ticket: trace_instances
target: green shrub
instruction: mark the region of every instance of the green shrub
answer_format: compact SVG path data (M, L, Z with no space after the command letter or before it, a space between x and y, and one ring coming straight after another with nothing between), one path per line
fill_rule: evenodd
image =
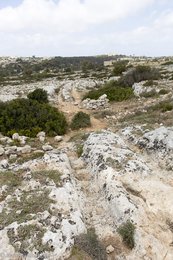
M48 96L46 91L42 89L39 88L33 91L34 92L29 93L27 97L29 98L27 99L35 100L39 102L40 103L48 103Z
M77 112L79 113L75 114L72 120L71 124L71 128L72 130L76 130L82 128L83 128L91 126L90 117L88 114L81 112Z
M122 237L124 243L131 249L133 248L135 244L134 239L134 235L135 227L133 223L131 223L128 219L128 221L120 226L117 230L117 231Z
M143 85L144 86L154 86L158 85L158 82L151 80L146 81Z
M77 146L77 150L76 151L79 159L80 156L81 158L81 156L83 152L83 145L82 144L78 144Z
M164 112L171 111L173 110L173 102L169 101L162 101L164 102L159 102L161 103L154 105L156 106L151 107L150 110L156 111L160 111L164 113Z
M82 234L76 237L75 240L75 247L78 248L83 251L87 253L92 259L101 260L105 260L107 259L105 250L103 246L98 239L97 235L95 234L95 230L93 229L89 229L87 232L87 234Z
M168 93L169 93L169 91L165 89L161 89L159 92L160 95L164 95Z
M140 96L143 97L147 98L157 96L158 95L155 89L152 90L147 92L142 93Z
M5 103L0 104L0 132L6 135L10 135L14 133L14 132L18 132L19 134L24 135L31 137L35 137L39 131L45 131L49 136L57 135L61 135L65 133L67 128L67 123L64 115L55 108L52 107L48 104L40 103L35 100L29 99L16 99Z
M123 87L120 83L120 87L119 84L117 81L111 81L107 83L102 87L96 90L92 90L88 93L85 95L83 99L89 98L92 99L97 99L104 94L106 94L108 99L111 101L115 101L120 102L124 100L127 100L133 97L134 97L133 89L129 87Z
M140 65L130 70L123 76L121 80L124 85L127 86L131 86L136 82L138 82L146 80L155 80L159 79L160 75L158 69L151 68L150 66L144 66Z
M116 61L118 62L114 63L114 67L113 70L112 75L117 76L123 75L121 74L126 71L127 67L128 61Z

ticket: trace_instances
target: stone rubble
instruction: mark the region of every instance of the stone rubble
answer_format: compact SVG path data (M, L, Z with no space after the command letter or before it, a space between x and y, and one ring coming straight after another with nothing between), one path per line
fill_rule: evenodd
M109 104L109 100L107 99L107 95L105 94L101 96L96 100L92 99L90 99L88 98L82 101L80 105L81 108L84 108L88 110L95 110L108 108Z

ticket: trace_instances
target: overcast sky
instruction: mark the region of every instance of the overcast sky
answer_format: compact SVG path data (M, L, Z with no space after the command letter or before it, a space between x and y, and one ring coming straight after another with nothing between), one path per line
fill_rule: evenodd
M169 55L173 56L173 0L0 0L0 56L77 56L86 55L111 54L119 54L155 56Z

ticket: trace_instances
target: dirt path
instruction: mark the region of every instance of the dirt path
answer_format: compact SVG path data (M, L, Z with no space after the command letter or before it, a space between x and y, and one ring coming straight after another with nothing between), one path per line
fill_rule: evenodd
M60 94L58 97L57 103L56 105L60 111L61 111L65 114L68 121L69 122L71 122L72 117L78 112L81 111L85 113L90 114L91 123L91 127L85 129L86 132L95 131L99 131L102 129L108 128L107 127L107 123L105 120L101 119L97 119L92 115L92 111L80 108L79 109L78 103L79 105L82 99L82 93L77 91L74 88L71 93L71 94L74 99L74 101L72 102L68 102L64 101ZM74 131L73 132L74 134Z

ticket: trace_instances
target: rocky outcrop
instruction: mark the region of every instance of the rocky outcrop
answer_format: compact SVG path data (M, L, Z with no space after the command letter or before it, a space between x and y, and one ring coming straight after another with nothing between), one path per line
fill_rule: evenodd
M129 260L136 259L143 259L147 258L154 259L171 259L173 252L169 245L172 239L172 235L167 224L167 220L173 218L172 211L170 211L171 204L170 195L173 194L173 188L169 184L163 183L160 179L162 171L157 160L151 162L147 154L141 154L137 149L137 141L130 144L124 137L124 141L120 135L105 131L100 133L92 133L84 145L84 151L82 156L89 170L92 174L92 182L96 184L99 188L100 200L107 205L107 219L113 218L114 228L127 220L131 220L136 225L135 238L135 248L124 258ZM104 236L104 231L99 227L97 232ZM151 132L147 134L145 136L151 136ZM169 128L167 135L170 136ZM98 198L98 206L100 202ZM162 230L164 226L165 231Z
M105 93L104 95L100 96L97 100L91 99L88 98L82 101L80 105L80 107L84 108L88 110L96 110L101 109L108 108L109 99L108 101L107 96Z
M168 152L173 150L173 127L171 127L167 128L163 126L161 127L156 129L152 131L145 133L141 139L139 139L138 144L141 147L143 147L149 150L163 151L167 151Z
M0 204L1 210L0 214L1 224L0 236L8 239L0 239L0 247L4 252L10 247L9 242L15 248L16 254L13 249L11 252L15 258L17 256L21 257L25 255L25 259L50 259L55 257L57 259L64 259L68 254L74 242L74 237L82 233L86 233L86 229L80 209L79 198L72 175L72 170L67 154L60 150L54 150L45 153L43 157L39 159L29 161L20 166L16 165L11 168L13 174L18 171L23 172L23 179L20 185L20 192L17 188L10 196L7 196L4 202ZM29 198L32 197L32 202L29 207L29 212L32 212L31 217L27 211L22 213L21 212L25 206L24 204L20 210L22 203L29 203ZM5 168L7 167L7 163L5 160L1 162L1 166ZM23 237L21 232L25 232L26 229L28 233L27 237ZM13 203L16 203L15 210L19 209L17 214L12 207ZM5 259L10 259L11 255L7 254ZM12 215L9 219L8 210L11 212ZM1 188L4 190L5 186Z

